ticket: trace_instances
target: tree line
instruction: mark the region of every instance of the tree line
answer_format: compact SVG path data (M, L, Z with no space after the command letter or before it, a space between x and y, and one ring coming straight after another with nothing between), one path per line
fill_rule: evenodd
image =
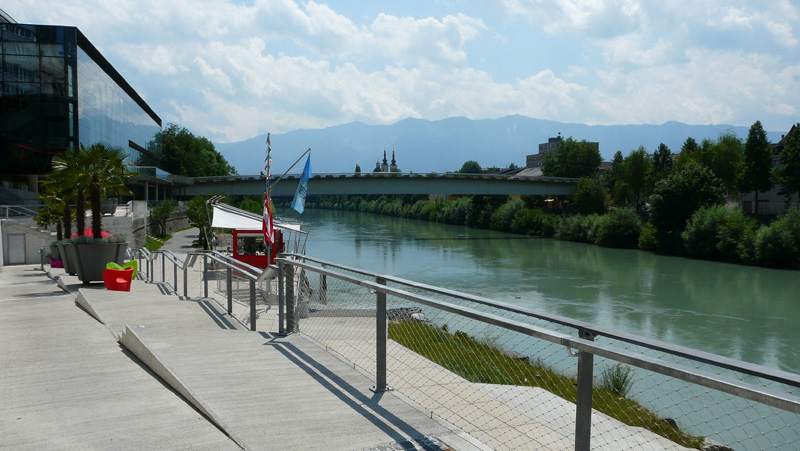
M768 224L763 224L736 206L726 205L726 199L732 199L739 193L771 190L776 183L781 185L780 194L790 196L800 192L800 123L788 136L779 156L779 166L772 168L772 148L760 122L755 122L744 142L730 133L699 142L687 138L678 156L662 143L651 156L642 146L625 157L618 151L608 173L601 177L598 169L600 158L596 145L567 138L543 159L543 172L547 175L579 178L568 210L553 212L541 196L463 196L447 200L428 200L427 196L309 196L306 208L333 208L382 214L572 241L590 243L608 247L635 248L693 257L772 267L800 267L800 213L795 207ZM468 171L478 166L467 161ZM608 209L608 199L613 200L614 208Z

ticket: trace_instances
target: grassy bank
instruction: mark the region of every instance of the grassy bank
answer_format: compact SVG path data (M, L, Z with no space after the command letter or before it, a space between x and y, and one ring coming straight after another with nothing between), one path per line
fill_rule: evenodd
M576 402L577 390L575 378L564 376L548 368L538 360L533 362L508 355L490 344L482 342L460 331L454 333L419 322L395 321L389 323L389 338L432 361L472 382L479 383L539 387L571 402ZM593 408L630 426L644 428L683 446L699 449L704 439L687 434L634 401L623 396L625 389L612 383L594 387Z

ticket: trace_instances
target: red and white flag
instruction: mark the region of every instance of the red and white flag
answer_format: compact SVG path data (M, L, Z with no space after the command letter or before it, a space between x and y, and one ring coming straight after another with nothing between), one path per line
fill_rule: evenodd
M270 245L274 243L274 234L273 211L270 195L271 171L270 173L271 153L271 148L270 135L268 132L267 141L267 152L265 160L265 167L266 179L264 196L263 225L263 229L265 245Z

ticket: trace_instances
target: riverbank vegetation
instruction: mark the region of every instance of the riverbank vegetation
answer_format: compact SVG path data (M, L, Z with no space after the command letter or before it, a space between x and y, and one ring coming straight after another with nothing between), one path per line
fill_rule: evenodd
M473 383L497 384L538 387L573 403L577 400L577 382L575 378L563 375L549 368L540 361L531 361L506 353L492 344L490 340L479 340L461 331L449 332L445 326L440 328L420 322L406 321L391 321L388 326L389 338ZM631 373L627 367L613 366L600 377L601 383L593 388L592 408L631 426L644 428L683 446L699 449L703 442L703 438L692 436L683 432L670 421L660 417L626 396L631 384Z
M565 209L550 208L555 198L539 196L452 196L431 200L426 196L308 196L306 207L339 209L389 215L478 228L621 248L634 248L689 257L779 268L800 268L800 212L794 208L767 223L743 212L734 200L737 193L771 189L776 182L782 184L781 194L793 195L800 191L800 125L790 133L780 154L780 164L772 170L772 151L760 122L755 122L745 142L730 134L724 134L715 140L704 140L700 143L689 137L676 157L663 143L651 156L642 146L625 157L618 151L608 172L601 176L596 170L599 154L595 146L569 139L544 158L545 175L580 176ZM580 164L581 158L592 164Z

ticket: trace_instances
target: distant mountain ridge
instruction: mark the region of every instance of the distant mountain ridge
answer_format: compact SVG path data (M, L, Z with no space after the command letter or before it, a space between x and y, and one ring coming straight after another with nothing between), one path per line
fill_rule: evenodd
M699 142L706 138L716 138L723 132L730 130L745 140L750 126L714 125L691 125L672 121L659 125L591 125L558 122L513 115L497 119L470 120L461 116L433 121L411 118L405 119L390 125L368 125L356 122L319 129L304 129L271 136L273 163L272 174L282 174L308 147L312 149L312 172L317 173L353 172L357 163L363 172L371 172L375 167L376 161L382 160L384 147L389 161L394 149L399 167L403 172L442 172L458 170L466 160L476 160L483 166L507 167L511 162L524 168L527 155L538 153L538 145L560 133L564 137L599 142L603 160L611 160L618 149L625 155L643 144L651 154L662 141L676 154L684 142L690 136ZM216 148L241 175L257 174L261 169L266 148L266 134L240 142L215 144ZM771 142L777 142L787 131L767 133ZM299 164L290 172L299 173L303 168Z

